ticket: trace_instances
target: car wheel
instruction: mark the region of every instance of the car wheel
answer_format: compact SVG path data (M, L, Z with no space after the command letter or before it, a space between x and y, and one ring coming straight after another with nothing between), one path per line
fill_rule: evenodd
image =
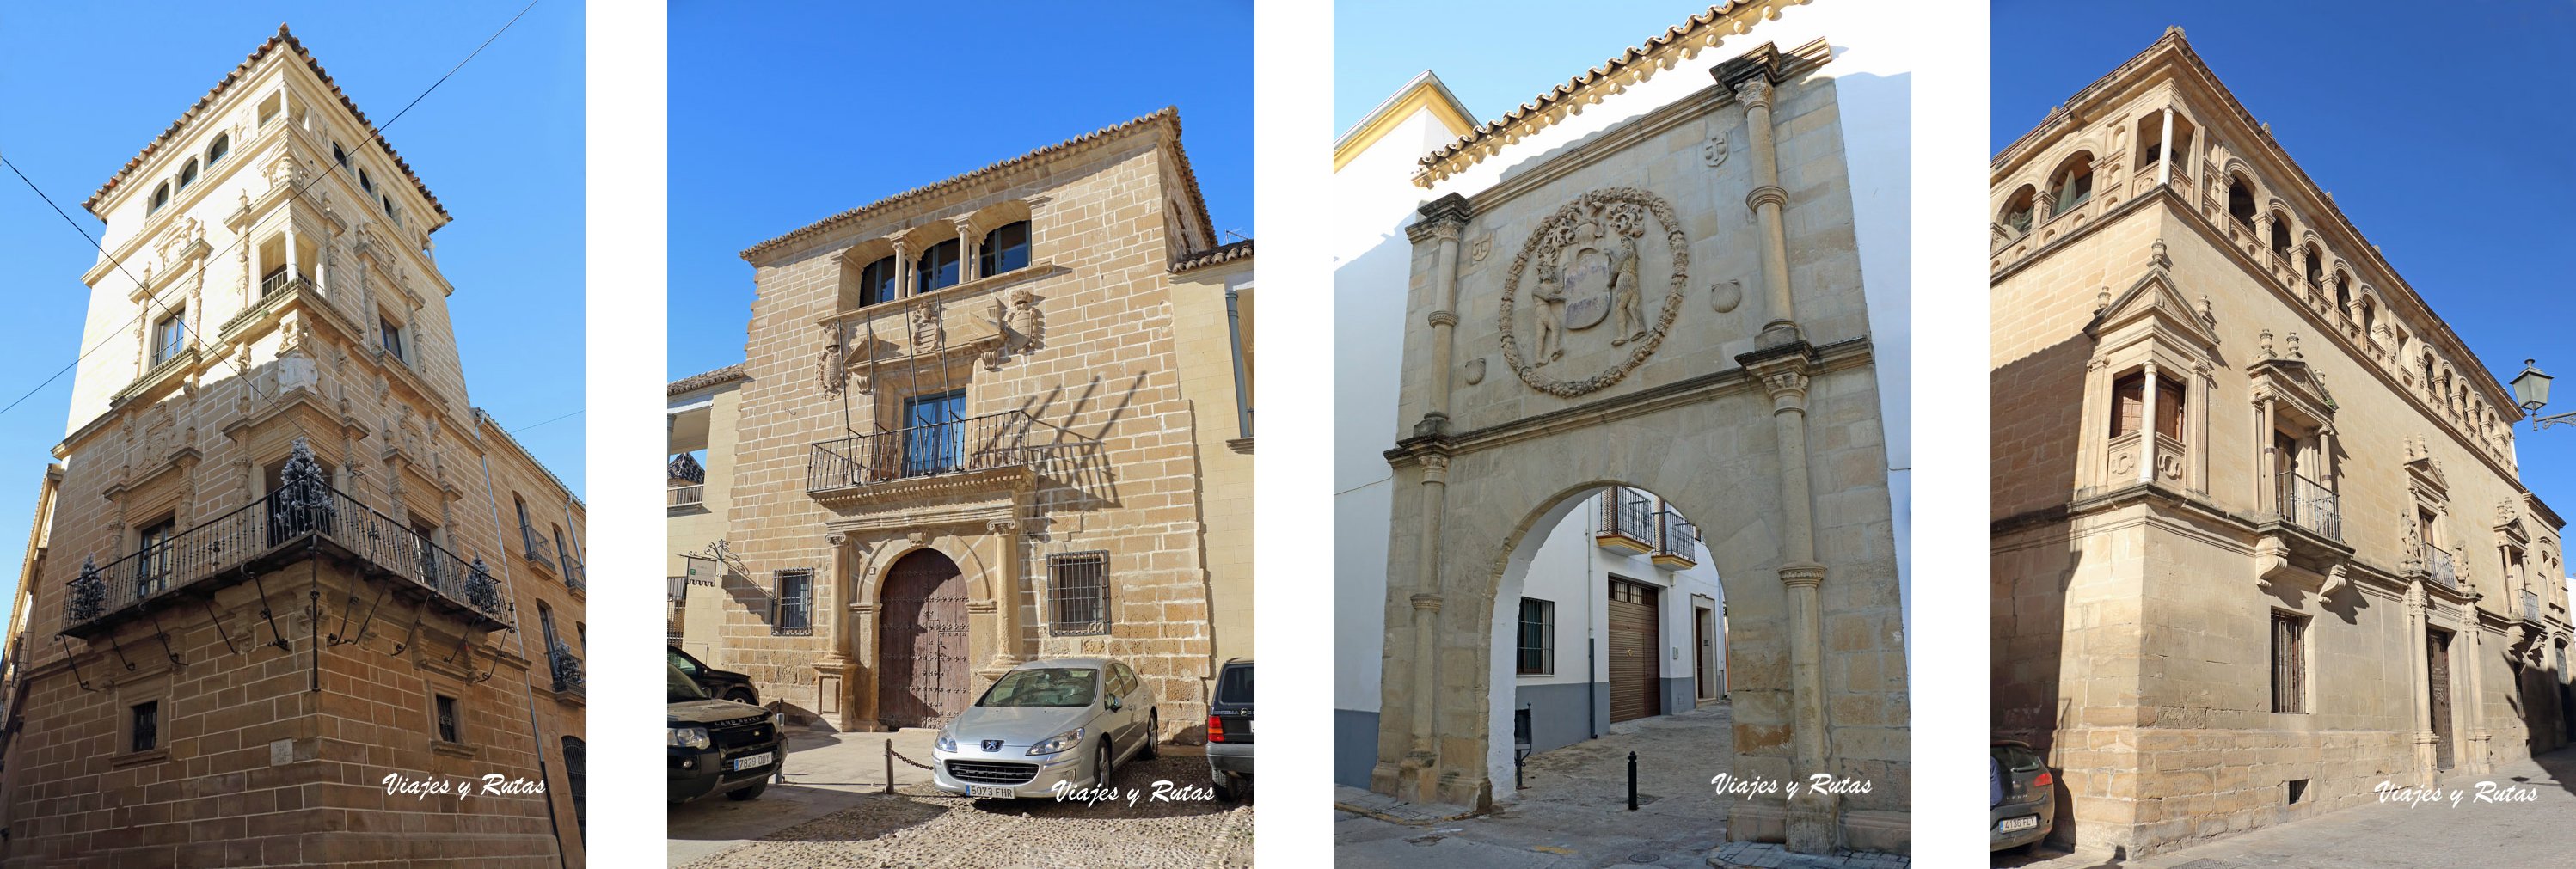
M1143 735L1143 743L1139 750L1138 759L1143 760L1152 760L1158 757L1157 736L1159 732L1159 711L1149 712L1147 727Z
M1230 773L1218 773L1213 778L1213 790L1216 797L1221 800L1228 801L1233 801L1238 798L1239 790L1235 783L1235 777Z
M1107 788L1111 783L1115 773L1114 753L1109 743L1105 739L1097 750L1095 762L1095 787Z
M737 801L746 801L755 799L762 795L769 783L765 780L757 784L728 792L726 796L728 800Z
M756 696L747 686L735 686L727 691L723 696L724 700L741 703L748 705L757 705Z

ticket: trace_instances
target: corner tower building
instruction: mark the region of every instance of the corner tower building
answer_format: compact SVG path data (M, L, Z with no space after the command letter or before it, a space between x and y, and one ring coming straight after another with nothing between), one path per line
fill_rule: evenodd
M43 491L10 632L0 773L0 853L6 865L581 865L582 504L469 399L430 234L450 220L445 208L300 43L282 27L84 203L105 225L103 257L82 277L92 290L67 427ZM387 795L390 781L475 781L475 797ZM494 775L507 793L479 790Z
M2537 754L2566 744L2567 595L2559 516L2518 478L2513 430L2521 409L2431 305L2445 291L2411 286L2174 30L2076 95L1992 162L1992 712L1997 736L2029 740L2059 769L2066 797L2056 827L2085 849L2123 847L2134 856L2373 801L2377 785L2415 786L2492 770L2507 753Z

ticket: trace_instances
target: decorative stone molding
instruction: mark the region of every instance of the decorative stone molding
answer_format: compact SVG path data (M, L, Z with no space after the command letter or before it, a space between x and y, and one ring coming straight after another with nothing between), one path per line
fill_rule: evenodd
M1516 257L1506 276L1498 317L1505 363L1533 388L1562 397L1579 396L1617 384L1654 353L1677 316L1688 281L1689 242L1668 202L1639 188L1607 188L1586 192L1542 221ZM1607 370L1583 379L1561 380L1539 374L1539 366L1562 359L1566 330L1586 319L1581 309L1596 299L1608 307L1603 316L1617 320L1613 347L1634 345L1625 358ZM1606 298L1575 298L1563 288L1561 260L1567 249L1593 239L1616 248L1598 253L1608 258ZM1661 306L1651 321L1646 317L1640 243L1650 229L1649 220L1661 227L1670 250L1670 275ZM1538 271L1532 290L1537 353L1523 356L1516 314L1523 276L1534 265Z
M1796 588L1800 587L1811 588L1819 587L1825 577L1827 569L1824 564L1809 562L1795 562L1781 565L1778 570L1781 581L1785 587Z
M1442 596L1434 593L1418 593L1410 596L1410 602L1413 608L1418 611L1436 612L1441 609L1443 602Z

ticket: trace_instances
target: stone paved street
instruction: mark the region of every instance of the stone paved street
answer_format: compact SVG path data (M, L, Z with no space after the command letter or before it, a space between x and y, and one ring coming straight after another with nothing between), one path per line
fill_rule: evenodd
M2106 854L1995 855L1994 866L2033 869L2265 869L2395 869L2399 867L2476 867L2480 869L2560 869L2576 864L2576 749L2563 749L2539 757L2500 760L2493 775L2462 777L2442 783L2445 789L2465 789L2467 796L2456 809L2446 802L2410 807L2402 803L2369 804L2133 860ZM2527 789L2533 801L2478 803L2476 797L2480 780Z
M1396 823L1345 809L1335 812L1335 866L1340 867L1531 869L1644 865L1706 869L1705 856L1723 840L1724 820L1707 780L1725 768L1731 753L1731 721L1725 704L1711 704L1689 712L1617 724L1603 737L1534 755L1528 761L1522 799L1484 815L1420 826ZM1631 813L1625 807L1627 753L1639 752L1641 808ZM1652 758L1691 758L1691 762L1656 765Z
M1062 804L1044 800L972 800L940 794L929 786L929 773L896 761L896 795L884 795L884 744L890 735L899 754L928 762L932 730L908 730L893 734L800 734L794 739L786 785L773 785L758 801L732 802L716 797L669 808L670 864L695 869L730 867L1251 867L1253 852L1253 807L1247 802L1155 802L1149 797L1158 779L1196 786L1206 781L1205 756L1195 746L1165 746L1159 760L1132 762L1118 772L1117 786L1147 792L1135 806Z

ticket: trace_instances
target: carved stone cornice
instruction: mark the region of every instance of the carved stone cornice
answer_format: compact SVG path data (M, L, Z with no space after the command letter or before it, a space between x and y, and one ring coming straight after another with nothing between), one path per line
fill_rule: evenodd
M1821 563L1805 562L1789 562L1781 565L1778 569L1780 580L1785 587L1796 588L1802 587L1813 588L1820 586L1827 573L1827 567Z

